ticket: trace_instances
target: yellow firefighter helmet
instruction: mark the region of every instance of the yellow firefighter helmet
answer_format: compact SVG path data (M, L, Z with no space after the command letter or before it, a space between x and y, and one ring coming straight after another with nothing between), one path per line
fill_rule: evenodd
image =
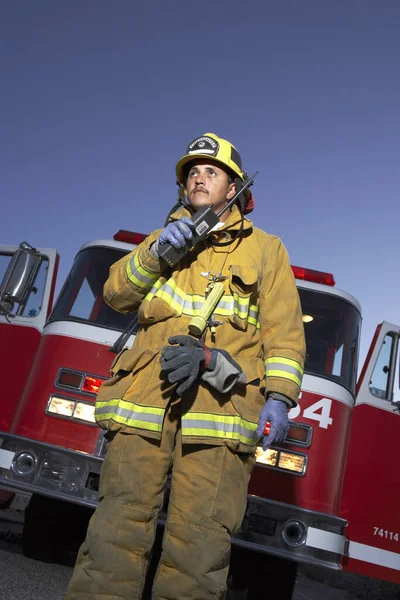
M206 133L188 144L185 155L179 160L176 166L176 176L178 185L184 186L187 173L185 166L199 157L204 158L209 158L223 165L231 171L234 178L238 177L242 180L246 180L247 174L243 171L241 158L236 148L228 141L219 137L213 133Z

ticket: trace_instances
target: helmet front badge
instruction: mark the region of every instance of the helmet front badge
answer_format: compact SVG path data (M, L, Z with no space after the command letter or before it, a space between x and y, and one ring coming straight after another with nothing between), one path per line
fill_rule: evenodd
M200 154L203 155L216 156L219 149L219 145L217 141L210 137L201 136L203 137L197 138L190 143L187 148L187 154L190 155Z

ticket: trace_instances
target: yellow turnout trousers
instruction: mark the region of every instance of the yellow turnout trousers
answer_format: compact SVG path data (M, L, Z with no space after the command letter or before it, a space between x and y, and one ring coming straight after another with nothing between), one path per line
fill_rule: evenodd
M165 419L161 441L144 438L138 435L117 433L109 444L100 477L99 504L90 522L85 540L80 550L65 600L137 600L141 599L156 531L157 517L163 501L163 493L171 467L171 490L162 546L162 552L154 582L152 594L153 600L223 600L226 596L226 583L229 565L231 537L240 527L246 507L248 482L255 463L253 455L235 453L225 445L216 446L195 444L181 444L181 401L169 407Z

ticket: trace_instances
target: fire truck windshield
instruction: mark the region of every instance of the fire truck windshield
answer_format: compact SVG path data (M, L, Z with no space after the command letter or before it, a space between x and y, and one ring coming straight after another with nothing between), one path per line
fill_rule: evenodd
M357 373L357 364L361 316L355 307L344 299L334 295L300 288L299 292L302 308L307 350L306 355L305 372L327 378L343 385L354 394L356 385Z
M78 253L70 272L58 298L50 317L49 322L71 320L123 331L130 323L134 317L134 313L122 314L117 312L106 304L103 299L103 289L105 282L109 275L110 266L125 255L126 251L108 247L89 247Z

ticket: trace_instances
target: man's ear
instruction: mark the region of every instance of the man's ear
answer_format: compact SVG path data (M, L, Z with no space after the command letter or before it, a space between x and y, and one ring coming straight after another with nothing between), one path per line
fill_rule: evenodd
M232 199L234 196L236 192L236 187L234 182L230 184L229 185L228 192L226 197L228 201Z

